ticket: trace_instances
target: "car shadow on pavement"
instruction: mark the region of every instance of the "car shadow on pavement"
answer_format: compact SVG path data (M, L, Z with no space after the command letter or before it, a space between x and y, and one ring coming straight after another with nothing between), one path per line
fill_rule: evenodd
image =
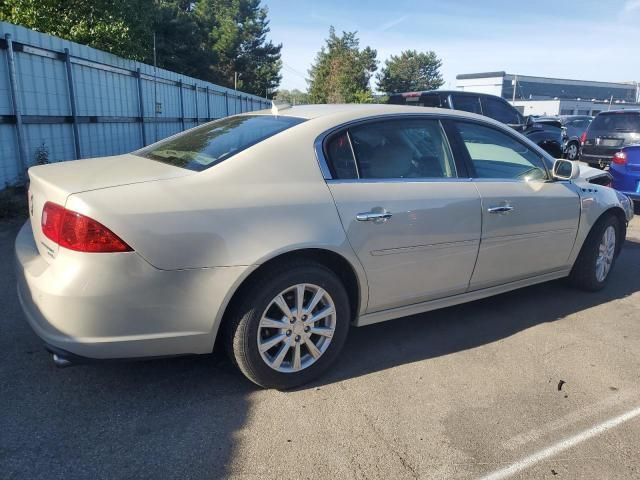
M600 292L586 292L574 289L564 279L537 285L457 306L402 318L360 328L352 328L343 352L330 373L304 389L356 377L410 363L447 355L497 341L539 324L555 321L568 315L630 295L640 290L640 242L628 239L613 270L608 286Z

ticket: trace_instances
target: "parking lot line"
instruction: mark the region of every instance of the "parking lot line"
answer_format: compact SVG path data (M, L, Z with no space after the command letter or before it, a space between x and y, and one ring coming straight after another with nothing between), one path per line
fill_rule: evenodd
M526 469L539 462L556 455L561 452L620 425L640 415L640 407L637 407L632 410L610 419L543 449L516 462L507 467L495 471L480 478L480 480L499 480L507 478L521 471Z
M638 390L634 389L618 393L605 398L594 404L586 405L582 408L575 410L560 418L541 427L533 429L515 436L503 442L502 446L509 450L515 450L527 444L535 441L558 430L566 428L600 414L615 407L620 408L623 404L632 399L637 399L640 395Z

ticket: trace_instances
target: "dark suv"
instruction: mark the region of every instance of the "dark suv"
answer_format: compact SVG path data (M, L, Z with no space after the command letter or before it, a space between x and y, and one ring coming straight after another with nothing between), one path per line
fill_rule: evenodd
M391 104L410 105L454 109L480 114L494 119L510 126L527 137L555 158L560 158L563 153L563 138L561 126L547 123L537 123L533 117L525 117L504 99L493 95L459 91L434 90L428 91L401 93L392 94L387 102Z
M640 143L640 110L619 110L602 112L597 115L581 138L581 148L580 159L592 166L603 168L610 164L615 153L628 145Z

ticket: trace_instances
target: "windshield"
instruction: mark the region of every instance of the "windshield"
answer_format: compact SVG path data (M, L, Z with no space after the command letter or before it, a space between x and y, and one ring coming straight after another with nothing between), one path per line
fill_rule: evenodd
M169 138L137 151L133 154L176 166L196 171L201 171L210 167L257 143L304 121L302 118L265 115L249 115L224 118Z
M596 117L591 124L590 131L605 131L636 132L640 132L640 114L634 113L614 113L610 114L601 114Z

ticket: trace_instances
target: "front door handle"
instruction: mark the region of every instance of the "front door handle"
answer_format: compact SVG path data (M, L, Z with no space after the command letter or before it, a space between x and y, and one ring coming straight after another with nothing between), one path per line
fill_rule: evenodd
M392 217L392 213L385 210L383 211L371 211L357 214L356 219L359 221L373 221L379 223L385 222Z
M497 214L505 214L510 212L514 210L514 207L510 205L502 205L500 206L492 207L488 208L488 212L490 213Z

